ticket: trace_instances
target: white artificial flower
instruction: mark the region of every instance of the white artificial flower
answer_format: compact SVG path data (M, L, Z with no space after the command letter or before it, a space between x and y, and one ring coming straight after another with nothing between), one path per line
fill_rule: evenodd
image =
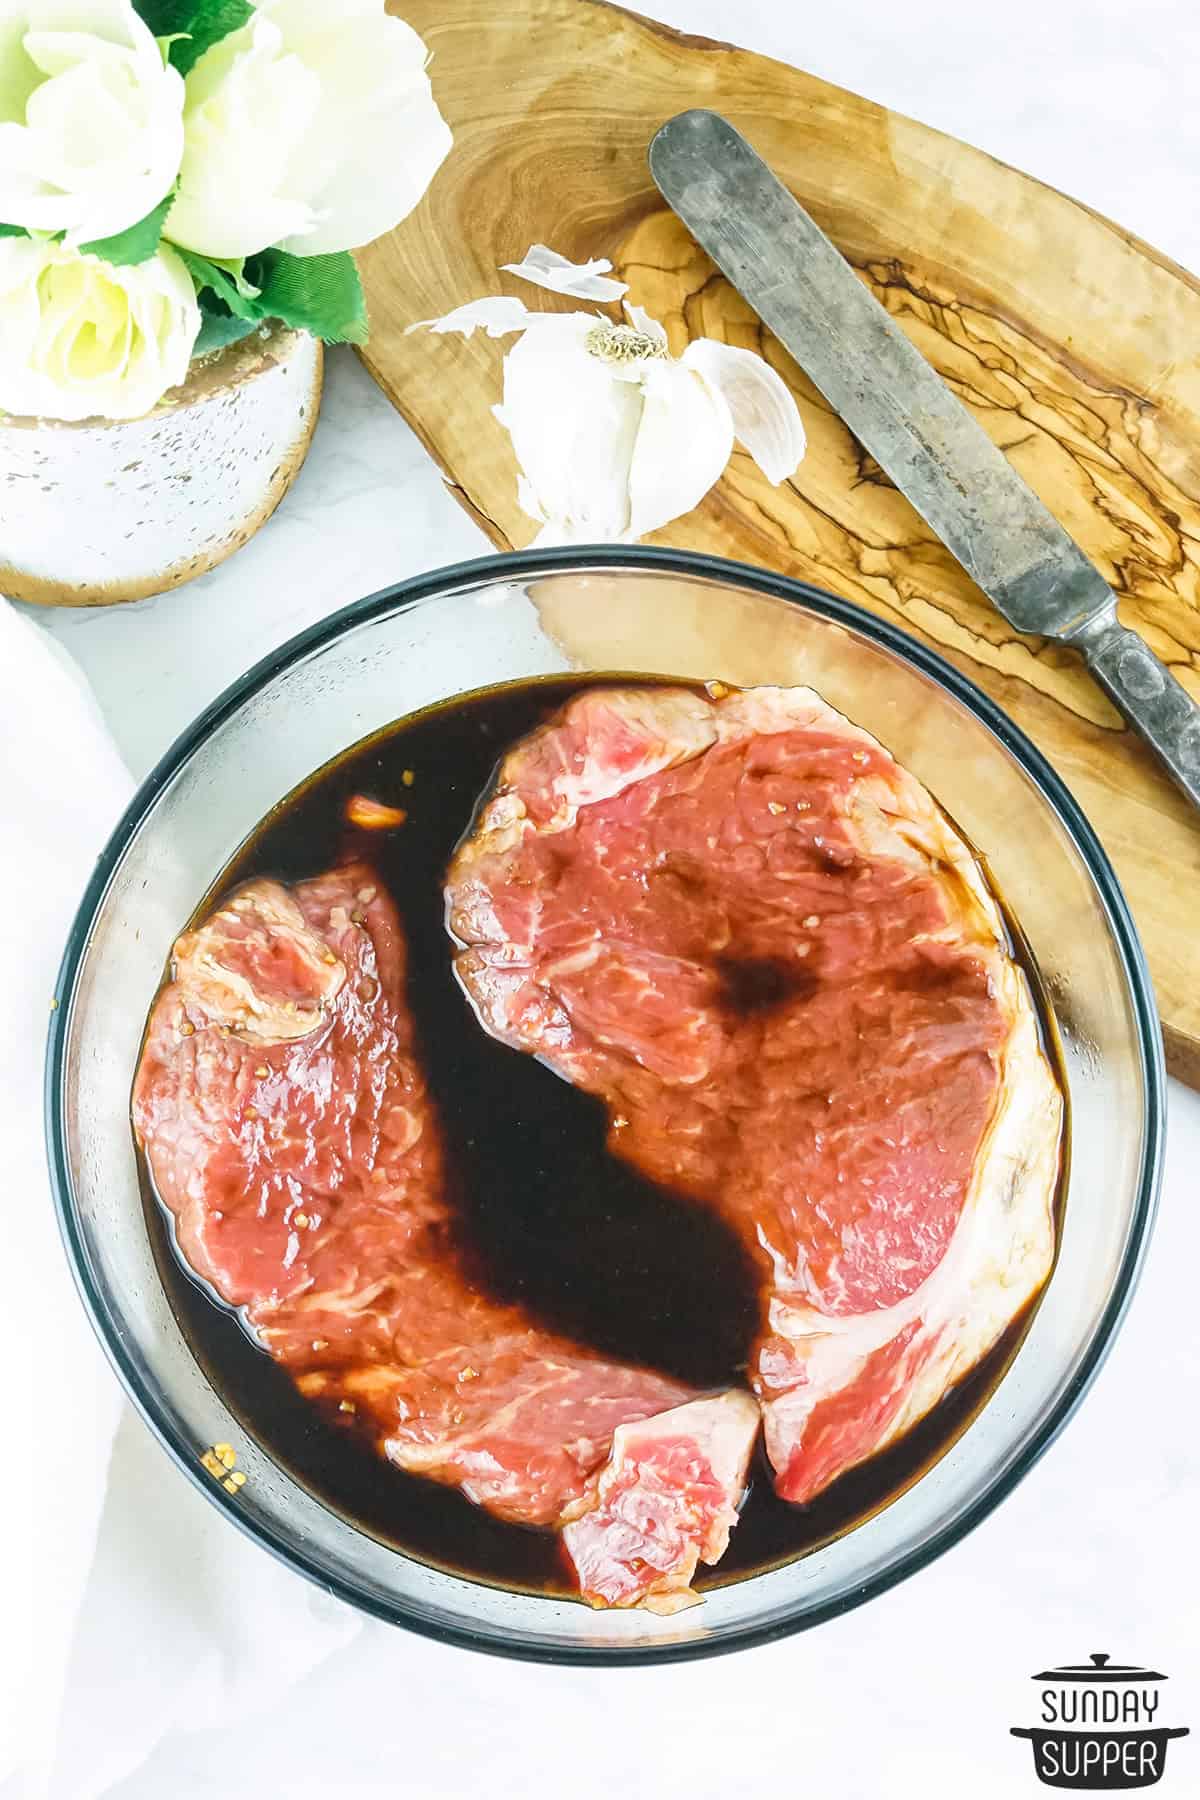
M738 439L774 484L789 478L805 454L805 434L793 397L783 380L754 353L707 339L694 340L678 359L669 354L666 330L638 306L628 306L622 324L591 313L532 313L516 298L499 296L468 303L424 328L467 335L480 328L497 337L520 333L519 341L504 357L502 403L493 410L510 435L519 469L518 498L523 511L542 526L537 542L628 541L642 537L694 508L719 478ZM625 284L605 281L606 261L576 266L536 245L522 263L505 267L557 293L594 295L597 281L624 294Z
M0 0L0 221L35 231L66 233L69 244L86 243L119 234L153 210L171 189L183 152L183 82L177 71L166 66L156 40L127 0Z
M152 409L165 391L184 381L201 320L192 282L180 258L165 247L141 264L117 267L49 240L12 237L0 240L0 409L19 415L67 420L138 418Z
M423 41L403 20L386 15L382 0L261 0L252 19L201 55L187 77L184 113L185 143L178 196L168 218L167 235L182 246L211 258L236 259L275 245L302 257L359 247L392 228L416 205L451 146L451 135L433 99Z

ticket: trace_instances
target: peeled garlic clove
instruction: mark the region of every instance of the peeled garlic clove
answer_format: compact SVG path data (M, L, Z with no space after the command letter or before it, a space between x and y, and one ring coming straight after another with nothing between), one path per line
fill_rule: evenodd
M605 258L594 259L582 265L572 264L569 259L541 244L533 244L520 263L501 265L504 270L545 289L575 298L599 301L619 300L627 291L627 284L607 276L613 265Z
M777 484L792 476L807 450L804 428L792 394L780 376L756 353L709 339L692 341L681 359L682 365L695 371L722 395L732 417L734 433L770 482Z
M728 407L718 391L681 362L658 357L643 364L642 389L644 404L629 476L629 537L640 538L693 509L722 475L733 446L734 430Z

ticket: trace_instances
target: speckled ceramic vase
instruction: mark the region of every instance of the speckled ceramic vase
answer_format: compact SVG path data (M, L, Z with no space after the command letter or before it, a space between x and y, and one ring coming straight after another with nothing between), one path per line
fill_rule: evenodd
M307 334L275 325L194 364L185 383L143 418L131 421L92 420L75 423L0 416L0 594L47 605L101 605L138 599L173 588L212 568L248 540L270 515L293 481L307 453L319 406L323 369L322 344Z

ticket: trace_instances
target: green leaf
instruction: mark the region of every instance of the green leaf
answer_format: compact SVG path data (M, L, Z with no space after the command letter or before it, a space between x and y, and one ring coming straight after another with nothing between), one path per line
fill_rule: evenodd
M170 66L170 58L172 46L177 42L188 38L190 34L186 33L174 33L156 39L164 66Z
M0 223L0 238L23 236L28 236L29 234L26 228L10 224Z
M185 76L205 52L226 36L245 25L254 14L248 0L139 0L136 9L155 37L161 39L171 39L168 52L170 63Z
M154 255L158 248L165 219L174 199L172 191L149 213L124 231L104 239L92 241L79 246L81 253L97 256L113 265L124 266L140 264Z
M367 331L365 303L356 266L350 253L299 258L273 248L240 262L213 260L177 247L191 274L205 311L229 314L249 322L277 319L292 327L306 330L328 342L364 342Z
M210 293L223 303L228 311L242 319L257 322L267 315L259 303L259 290L245 280L242 263L226 263L207 258L178 246L173 246L187 267L199 294Z
M261 289L247 278L245 271L246 257L236 259L216 258L207 259L213 267L225 273L234 284L238 293L243 299L252 300L259 296Z
M260 316L278 318L288 325L308 331L327 342L363 343L367 335L367 317L360 279L352 256L348 252L300 258L278 250L268 250L248 260L248 273L261 289L261 297L254 303L260 310Z
M225 346L239 341L258 329L258 322L240 318L230 314L202 308L201 326L192 353L193 358L207 354Z

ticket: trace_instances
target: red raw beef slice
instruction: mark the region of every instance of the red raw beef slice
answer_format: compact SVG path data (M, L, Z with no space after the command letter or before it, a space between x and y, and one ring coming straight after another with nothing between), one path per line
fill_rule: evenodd
M459 977L485 1029L607 1102L610 1149L662 1183L719 1210L742 1235L762 1272L761 1331L750 1362L780 1495L801 1503L913 1424L979 1360L1045 1281L1051 1262L1062 1101L1039 1041L1031 996L973 855L925 790L874 740L805 689L695 690L653 686L587 689L512 752L448 875L448 915Z
M556 1529L594 1505L617 1428L660 1415L673 1419L692 1391L645 1369L621 1365L544 1330L515 1306L496 1303L462 1272L445 1195L439 1123L425 1087L404 994L405 948L394 908L368 868L354 865L288 889L264 879L243 887L175 948L174 978L154 1005L134 1092L133 1117L161 1199L173 1214L181 1253L309 1395L346 1427L363 1432L399 1467L450 1485L503 1519ZM740 1413L743 1454L719 1462L727 1486L706 1508L690 1489L666 1513L688 1576L715 1541L714 1508L733 1514L760 1417ZM649 1562L620 1589L622 1602L637 1601L663 1578ZM603 1580L608 1532L600 1528L590 1564ZM635 1451L621 1465L636 1472Z
M759 1408L748 1393L731 1390L713 1398L698 1400L615 1430L611 1457L600 1478L593 1509L565 1528L564 1541L585 1598L596 1606L640 1605L667 1614L696 1602L689 1586L699 1560L714 1565L723 1555L737 1517L736 1500L744 1491L749 1457L759 1428Z

